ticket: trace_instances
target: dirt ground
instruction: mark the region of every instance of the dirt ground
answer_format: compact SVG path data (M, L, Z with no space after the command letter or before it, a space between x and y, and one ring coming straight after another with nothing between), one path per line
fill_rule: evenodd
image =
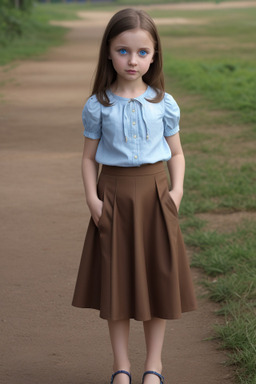
M102 22L89 22L89 12L87 18L72 27L68 33L65 45L53 49L44 56L1 69L0 81L5 81L0 109L0 153L1 165L0 169L1 259L0 264L1 307L0 324L1 328L0 383L7 384L98 384L108 383L112 370L112 359L106 322L100 319L96 311L76 309L70 306L85 233L89 217L85 202L80 170L80 161L83 144L81 110L88 94L105 18L102 14ZM214 315L215 305L199 297L199 309L183 316L181 320L168 322L163 358L166 383L199 384L233 383L232 370L224 366L225 353L217 350L217 343L204 340L212 336L212 325L220 320ZM132 321L130 346L132 366L133 383L139 383L143 372L144 344L141 322ZM200 278L198 271L193 270L195 285ZM197 286L199 296L201 292Z

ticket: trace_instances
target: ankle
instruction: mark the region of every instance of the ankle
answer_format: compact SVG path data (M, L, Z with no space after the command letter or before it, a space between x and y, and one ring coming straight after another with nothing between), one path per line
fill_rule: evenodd
M163 367L162 366L162 362L160 361L158 362L146 362L145 365L145 371L154 371L161 374L162 372Z
M114 362L113 367L113 372L119 371L120 370L124 370L130 373L131 366L129 361L123 362Z

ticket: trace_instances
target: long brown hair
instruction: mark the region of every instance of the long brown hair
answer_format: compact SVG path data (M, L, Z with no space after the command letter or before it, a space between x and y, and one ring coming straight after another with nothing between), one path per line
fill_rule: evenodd
M154 60L151 64L148 71L143 77L143 81L154 89L156 93L155 97L148 101L156 103L162 100L164 96L164 82L162 52L160 38L154 22L150 16L145 11L128 8L116 13L110 20L105 30L102 40L99 54L99 58L93 87L92 94L96 94L98 101L105 106L111 106L110 102L106 92L114 82L117 76L111 60L109 60L109 50L111 40L120 34L128 30L140 28L150 33L154 43L154 47L155 51L154 56Z

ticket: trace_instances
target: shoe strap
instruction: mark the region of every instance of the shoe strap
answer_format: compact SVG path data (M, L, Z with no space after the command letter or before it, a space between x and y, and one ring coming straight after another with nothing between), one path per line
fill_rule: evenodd
M160 384L164 384L164 377L162 375L155 371L147 371L143 374L142 383L142 384L144 383L144 379L146 375L151 374L156 375L160 380Z
M131 374L128 372L124 370L120 370L118 371L117 371L112 375L110 384L113 384L114 379L116 375L121 374L126 374L129 378L129 384L131 384Z

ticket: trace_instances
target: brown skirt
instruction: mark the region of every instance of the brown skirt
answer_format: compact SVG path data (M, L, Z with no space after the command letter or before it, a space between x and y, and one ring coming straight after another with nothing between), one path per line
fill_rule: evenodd
M147 321L154 317L166 319L175 319L180 317L182 312L193 311L196 307L196 303L189 265L181 232L178 221L178 215L176 207L168 192L168 180L163 162L128 168L121 167L103 166L98 183L98 197L104 201L103 210L98 229L91 218L86 236L72 304L77 307L98 309L101 317L105 319L118 320L133 318L137 320Z

